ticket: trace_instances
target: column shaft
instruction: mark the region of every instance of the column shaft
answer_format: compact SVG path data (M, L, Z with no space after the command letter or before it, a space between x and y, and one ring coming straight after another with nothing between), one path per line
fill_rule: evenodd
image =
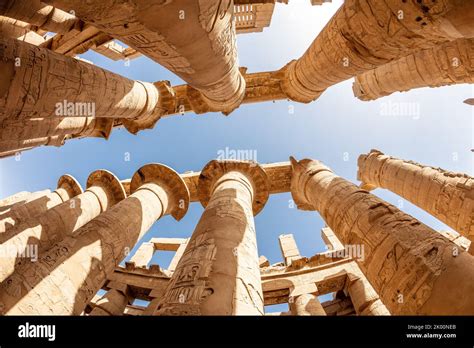
M292 192L295 201L300 208L310 210L317 210L344 245L364 246L364 257L357 260L363 272L392 314L468 314L474 312L474 298L470 295L474 290L474 257L465 252L460 251L457 246L432 229L377 197L336 175L328 168L318 161L304 160L297 162L292 158L293 169ZM453 291L453 284L457 285Z
M18 202L22 201L26 201L30 198L28 198L31 194L31 193L26 191L22 191L17 193L0 200L0 206L3 212L3 208L10 206Z
M4 283L4 291L0 292L0 306L6 314L32 314L79 315L108 278L125 255L159 218L168 213L179 219L186 213L189 202L189 194L184 183L178 174L167 167L162 165L153 164L142 167L133 177L131 186L134 193L77 230L74 236L68 236L40 257L36 263L18 268Z
M361 155L358 160L358 179L365 184L390 190L400 196L423 209L461 234L474 241L474 179L466 174L449 172L439 168L435 168L385 155L377 150L372 150L369 154Z
M157 62L179 76L185 81L202 93L210 107L215 111L229 111L239 106L244 95L245 81L239 71L236 52L235 25L233 21L233 1L203 0L196 1L180 0L164 3L153 1L147 2L125 1L118 3L113 0L97 0L85 2L81 0L51 0L45 2L67 10L74 10L78 17L92 24L102 31L121 41Z
M132 263L137 267L146 268L146 267L151 260L153 256L155 251L154 245L153 243L145 242L147 243L142 243L135 253L127 263Z
M474 39L460 39L425 50L422 50L386 64L357 76L354 83L353 88L355 96L362 100L374 100L384 96L387 96L395 92L408 91L412 89L424 87L438 87L456 84L470 83L474 83Z
M112 206L125 198L125 193L118 179L111 173L103 170L99 170L92 173L89 177L86 191L69 200L50 209L40 216L32 217L28 220L3 234L0 240L0 251L2 251L2 266L0 270L0 281L4 280L16 270L20 263L29 263L21 258L27 258L32 253L31 248L35 248L36 255L50 249L53 245L59 242L67 236L71 236L75 231Z
M131 80L84 62L38 47L16 40L2 38L0 42L0 67L4 73L0 77L4 82L0 91L0 123L4 128L10 122L17 122L24 119L66 117L101 117L128 118L147 117L154 112L158 102L158 93L153 84Z
M262 190L251 176L242 172L246 168L247 164L240 168L238 162L226 166L224 162L212 161L201 172L199 186L201 201L206 207L192 235L172 277L163 298L157 308L156 315L264 315L263 295L259 270L255 228L252 210L253 202L258 201L256 189ZM264 173L260 166L255 166L254 171L262 175L258 168ZM263 204L267 200L263 199L258 202ZM260 175L260 184L264 179Z
M20 20L34 25L40 27L45 30L57 33L65 33L72 29L79 21L76 17L71 14L42 3L40 0L5 0L0 7L0 14L6 16Z
M58 187L55 191L51 192L48 190L46 194L36 195L32 195L28 201L22 204L16 204L6 211L0 212L0 243L2 240L2 234L22 222L40 215L50 209L64 202L83 192L81 187L74 178L68 175L64 175L59 180Z
M295 297L290 305L290 310L293 315L302 316L325 316L326 313L319 300L316 295L308 294L303 294Z

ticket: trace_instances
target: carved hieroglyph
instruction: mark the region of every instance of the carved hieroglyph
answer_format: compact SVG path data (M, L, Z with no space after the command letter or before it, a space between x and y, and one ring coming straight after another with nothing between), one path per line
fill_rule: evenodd
M199 181L199 193L202 203L206 208L192 235L172 277L165 293L157 308L156 315L263 315L263 297L259 269L255 227L253 215L258 213L263 207L268 197L268 180L264 171L258 164L232 161L212 161L202 170Z
M398 159L384 154L376 149L371 152L360 156L358 160L358 179L366 185L390 190L426 211L469 239L474 241L474 180L470 175L451 172L441 169L419 164L415 162Z
M131 186L132 194L76 231L75 236L68 236L40 256L37 262L17 267L14 273L1 284L0 295L0 307L3 313L12 314L70 314L79 315L125 255L148 230L154 222L167 213L178 219L182 218L187 210L189 202L189 193L183 181L177 173L164 165L150 164L139 169L132 179Z
M432 229L377 197L336 175L327 167L317 161L306 159L298 162L293 159L292 195L298 207L307 210L317 210L344 245L364 246L364 255L358 262L362 270L389 310L393 314L474 314L474 299L471 295L474 290L474 257L457 246ZM458 296L445 296L455 290Z
M244 95L245 82L238 68L235 37L235 25L233 21L233 0L201 0L197 1L177 0L164 2L160 0L137 1L97 0L85 2L81 0L49 0L45 2L66 10L73 10L79 18L144 54L176 74L202 93L211 109L231 111L238 106Z
M463 37L474 38L474 1L444 0L434 1L430 0L346 0L301 58L290 63L286 68L286 76L282 84L284 90L294 101L309 102L318 98L325 89L335 84L421 49L427 49L447 41Z
M362 100L373 100L401 91L408 91L412 89L424 87L438 87L456 84L469 83L474 83L474 39L459 39L428 49L419 51L366 72L356 77L353 87L355 96Z

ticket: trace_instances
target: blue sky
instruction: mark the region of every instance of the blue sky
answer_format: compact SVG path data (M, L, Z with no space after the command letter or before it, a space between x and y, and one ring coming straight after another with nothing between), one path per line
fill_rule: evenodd
M321 160L341 176L356 183L357 156L376 148L390 155L452 170L473 174L473 107L462 103L464 99L474 97L474 87L463 85L433 89L420 89L394 95L371 102L358 101L352 94L352 79L329 88L316 102L307 105L284 101L243 106L227 117L216 113L200 115L189 114L163 119L151 130L142 132L135 136L122 129L114 130L109 140L97 139L71 140L62 148L44 147L24 152L19 160L12 158L0 160L0 198L23 190L34 191L55 187L58 178L65 173L73 174L84 186L89 173L97 169L109 169L121 179L129 178L142 165L152 162L161 162L180 172L201 170L208 161L217 157L218 152L226 149L256 151L258 162L263 163L287 161L291 154L298 159L308 157ZM238 35L239 65L248 67L248 72L276 70L302 54L341 4L342 0L320 6L311 6L309 1L290 1L289 5L277 4L271 26L262 33ZM317 213L300 211L290 207L291 194L279 194L271 197L263 211L255 218L259 251L273 263L282 261L277 238L281 234L293 233L303 256L311 256L326 249L319 234L324 223ZM84 57L99 66L133 79L151 82L169 79L173 85L183 83L180 79L144 56L132 61L128 67L122 62L115 62L89 51ZM170 217L166 217L155 224L144 240L154 237L186 237L190 236L203 210L199 203L193 203L183 221L176 222ZM375 190L374 193L437 230L449 228L414 206L386 190ZM420 111L411 115L386 114L385 108L401 103L413 105ZM171 256L158 253L153 260L166 267Z

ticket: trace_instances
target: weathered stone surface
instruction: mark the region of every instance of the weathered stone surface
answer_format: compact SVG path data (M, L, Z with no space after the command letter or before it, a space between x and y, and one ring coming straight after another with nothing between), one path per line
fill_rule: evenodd
M292 158L294 171L292 181L292 194L298 207L307 210L317 210L344 245L364 246L364 258L357 260L362 270L388 309L393 314L467 314L474 313L474 299L468 295L474 291L474 257L470 255L432 229L375 196L338 176L320 162L306 159L298 162ZM454 297L445 295L455 290L458 295Z
M424 87L438 87L456 84L470 83L474 83L474 39L459 39L428 49L422 50L386 64L357 76L354 83L353 88L355 96L362 100L374 100L384 96L387 96L395 92L408 91L412 89Z
M189 202L189 195L186 187L179 175L166 166L157 164L149 164L139 169L132 179L131 186L132 194L76 231L75 235L66 237L47 252L42 254L37 263L21 267L3 283L0 293L0 306L6 314L80 314L126 254L147 231L156 220L168 213L179 220L186 213Z
M202 93L211 109L220 111L225 110L230 111L237 107L244 96L245 82L238 69L235 36L235 25L232 20L233 12L233 1L202 0L190 2L186 0L179 0L170 2L152 1L145 2L102 0L85 2L79 1L48 0L46 3L55 5L65 10L74 10L78 17L147 56L176 74ZM195 54L198 50L201 54Z
M0 5L0 15L9 17L23 21L42 28L48 31L59 33L69 32L79 21L76 17L71 14L45 4L38 0L4 0Z
M50 209L82 193L82 188L75 178L69 175L62 175L58 182L57 189L52 192L48 190L35 194L30 195L25 203L18 203L16 204L6 211L0 211L0 243L4 238L2 234L22 222L40 215Z
M94 171L89 177L86 192L79 191L80 187L74 186L69 194L62 192L64 198L69 198L62 203L58 202L55 206L38 216L32 216L0 236L0 251L8 252L8 257L3 256L0 271L0 282L4 280L23 264L23 268L28 267L29 260L18 256L26 250L35 247L40 255L68 236L72 236L75 231L112 206L125 198L125 192L118 179L110 172L103 170ZM73 178L62 179L58 184L74 185ZM17 251L13 255L10 251Z
M199 195L201 202L206 208L198 224L172 277L167 289L156 310L155 315L264 315L263 298L259 270L255 228L253 216L262 209L268 197L268 181L264 170L255 163L232 161L211 161L202 171L199 180Z
M282 83L283 90L291 99L302 102L310 102L318 98L325 89L337 83L422 49L427 49L457 38L474 38L474 5L471 1L443 0L434 2L430 0L409 1L391 0L346 0L301 58L288 64L285 69L285 78Z
M466 174L450 172L445 170L395 158L384 154L376 149L371 152L360 156L358 160L358 179L365 183L375 187L386 188L423 209L472 241L474 237L474 179Z

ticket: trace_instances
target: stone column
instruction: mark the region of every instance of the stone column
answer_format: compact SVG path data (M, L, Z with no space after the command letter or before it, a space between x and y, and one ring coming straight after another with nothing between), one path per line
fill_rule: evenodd
M22 201L26 201L28 200L31 193L26 191L22 191L17 193L0 200L0 206L3 212L3 208L8 207L18 202Z
M472 241L474 241L474 179L466 174L455 173L419 164L411 161L407 161L388 156L377 150L373 150L369 153L358 158L358 179L366 185L388 189L426 211Z
M189 239L187 239L186 242L181 244L176 251L176 252L169 265L168 270L169 271L173 272L175 271L177 266L185 251L188 243L189 241Z
M36 197L34 196L23 204L17 204L11 207L8 211L0 213L0 243L2 240L2 234L22 222L32 218L36 217L50 209L82 193L83 191L76 179L69 175L62 175L59 180L55 191L42 195Z
M25 22L2 16L0 16L0 35L1 37L17 39L36 45L43 43L45 41L43 37L35 32L30 30L32 29L30 24Z
M289 305L292 315L303 316L325 316L326 313L319 300L316 295L310 294L303 294L293 297L292 301Z
M128 305L131 298L129 294L128 286L125 284L114 282L110 282L109 285L113 287L97 301L96 305L89 315L94 316L123 316L127 305Z
M40 257L38 262L18 268L3 284L3 289L0 293L0 306L5 314L34 315L32 314L79 315L125 256L126 252L134 247L156 220L168 213L178 220L185 216L189 203L189 193L185 184L177 172L161 164L148 164L139 169L132 178L131 187L132 194L76 231L74 235L65 238Z
M0 273L0 281L4 280L15 271L19 264L28 262L20 260L24 257L32 256L26 253L22 258L21 254L26 251L31 253L31 248L36 248L37 254L44 252L67 236L71 236L78 229L126 197L125 192L118 178L106 170L99 170L92 173L87 180L87 188L85 192L48 210L43 214L29 219L3 234L0 239L0 251L3 251Z
M348 274L347 284L346 287L357 315L367 316L390 315L390 313L380 299L380 297L359 269L358 272Z
M285 78L282 83L283 90L291 99L301 102L311 102L320 96L328 87L422 49L427 49L457 38L474 38L474 2L453 0L431 1L367 0L346 0L301 58L290 63L284 68Z
M357 262L391 314L428 315L461 315L474 313L474 297L470 296L474 290L474 257L464 251L432 229L379 198L336 175L327 167L320 162L307 159L298 161L291 157L293 169L291 188L293 199L299 208L305 210L316 210L334 232L344 245L364 246L364 255ZM453 295L453 284L457 285Z
M171 71L202 93L206 102L213 111L230 111L239 106L245 91L245 81L239 71L237 57L235 24L233 20L233 12L234 8L232 0L201 0L197 1L177 0L168 2L156 1L140 2L129 0L118 3L114 0L94 0L85 2L81 0L49 0L45 2L68 11L72 9L79 18L93 25L102 31L123 42Z
M10 121L16 124L21 121L28 123L34 118L87 117L102 117L132 119L147 119L158 114L159 119L158 92L155 86L150 83L131 80L87 63L38 47L16 40L1 38L0 43L0 68L4 72L0 77L2 88L0 92L0 128L7 127ZM73 134L78 125L74 124L67 126L71 130L66 134ZM44 129L40 129L38 133L44 133Z
M263 294L261 284L254 220L253 216L261 210L267 201L269 193L269 184L265 171L256 163L232 161L210 161L200 173L198 189L200 201L206 208L197 225L180 260L167 288L166 292L154 314L158 315L264 315Z
M406 91L417 88L426 87L438 87L456 84L470 83L474 83L474 39L460 39L425 50L422 50L410 55L401 58L364 73L356 77L353 87L355 96L362 100L374 100L391 94L395 92Z
M42 3L40 0L4 0L0 6L0 15L18 19L36 26L48 31L58 33L66 33L78 24L79 20L71 14Z
M149 242L144 242L146 243L142 243L135 253L127 263L132 264L136 267L141 268L146 268L148 264L152 258L154 254L155 250L154 244Z

